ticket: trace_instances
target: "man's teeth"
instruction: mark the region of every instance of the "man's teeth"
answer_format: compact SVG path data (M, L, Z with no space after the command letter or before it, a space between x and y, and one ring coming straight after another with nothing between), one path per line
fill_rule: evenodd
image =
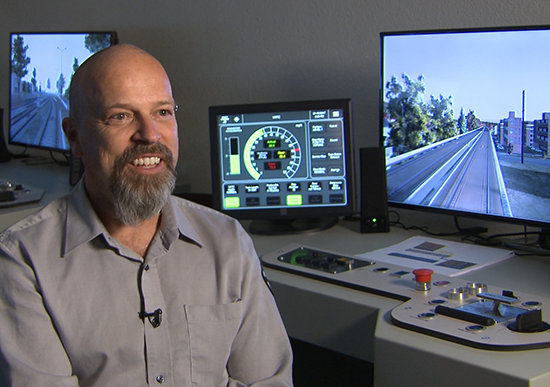
M151 166L149 167L155 166L159 164L161 160L160 157L147 157L143 158L138 158L133 161L134 166Z

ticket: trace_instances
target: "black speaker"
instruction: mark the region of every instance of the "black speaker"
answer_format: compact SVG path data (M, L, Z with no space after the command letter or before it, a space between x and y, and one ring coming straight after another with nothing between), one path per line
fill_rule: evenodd
M390 232L389 222L387 193L386 171L385 158L385 149L382 147L374 147L370 148L360 148L361 202L360 233Z
M3 125L3 112L4 112L3 108L0 108L0 162L5 162L10 160L11 159L11 155L7 148L5 140Z

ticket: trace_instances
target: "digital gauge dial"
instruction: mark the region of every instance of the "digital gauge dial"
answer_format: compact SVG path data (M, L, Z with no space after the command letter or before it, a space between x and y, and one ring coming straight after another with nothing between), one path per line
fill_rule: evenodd
M281 174L289 178L293 177L300 167L301 161L301 150L300 145L296 137L288 130L282 127L276 126L267 126L257 130L249 137L244 146L243 157L244 155L244 164L246 169L253 179L257 180L262 177L280 177Z

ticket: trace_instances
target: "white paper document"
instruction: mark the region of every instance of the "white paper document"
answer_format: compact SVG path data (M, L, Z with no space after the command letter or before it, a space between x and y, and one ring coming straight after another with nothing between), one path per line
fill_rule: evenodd
M415 236L395 245L389 247L358 255L371 261L382 262L403 266L413 269L424 268L432 269L436 273L453 277L499 262L514 256L512 251L488 247L419 236Z

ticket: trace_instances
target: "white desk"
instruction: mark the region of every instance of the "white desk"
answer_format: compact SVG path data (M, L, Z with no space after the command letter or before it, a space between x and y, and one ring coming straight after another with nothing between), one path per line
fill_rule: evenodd
M480 386L550 386L550 349L542 349L512 352L481 350L396 327L391 321L390 312L400 301L359 291L272 269L266 269L267 275L272 284L277 301L290 336L364 360L374 363L374 383L377 387L442 385L447 387ZM301 236L252 236L259 254L264 254L291 243L299 243L320 249L330 250L352 255L391 245L415 234L394 227L389 234L359 234L357 224L341 221L337 226L327 231ZM550 282L547 277L550 272L550 258L530 256L514 258L461 276L471 281L485 283L513 290L550 297Z
M37 202L0 209L0 232L22 218L38 210L56 198L70 192L71 188L69 181L69 168L55 163L47 163L32 165L27 165L24 159L14 159L0 164L0 180L7 180L16 183L33 186L44 190L44 194L41 200Z
M389 313L400 301L339 286L268 268L267 273L290 336L373 363L375 371L374 382L376 387L419 386L473 387L480 386L535 387L550 386L550 349L510 352L501 352L476 349L400 328L391 323ZM393 227L390 233L374 234L359 234L357 223L342 221L332 229L318 233L295 236L252 236L260 256L291 243L299 243L320 249L331 250L351 255L389 246L415 234ZM495 265L464 275L467 279L550 298L550 258L530 256L513 258ZM68 168L50 164L29 167L16 160L0 164L0 177L45 189L45 194L40 203L0 210L0 230L71 190L68 180ZM452 219L425 214L406 215L419 218L404 223L421 225L430 224L432 230L453 229ZM492 233L507 231L491 228ZM512 231L522 231L517 226Z

